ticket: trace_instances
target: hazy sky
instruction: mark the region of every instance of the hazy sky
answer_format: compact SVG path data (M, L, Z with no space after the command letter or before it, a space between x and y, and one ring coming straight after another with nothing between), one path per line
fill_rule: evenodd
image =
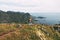
M8 11L7 10L13 11L17 11L28 12L60 12L60 0L0 0L0 10Z

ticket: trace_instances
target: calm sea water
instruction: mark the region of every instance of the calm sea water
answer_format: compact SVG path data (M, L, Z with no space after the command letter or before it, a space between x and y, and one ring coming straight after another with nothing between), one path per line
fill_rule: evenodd
M47 17L44 19L37 19L39 20L38 23L41 23L44 24L42 23L47 24L52 24L50 25L55 24L60 24L60 13L32 13L30 14L34 16L38 16Z

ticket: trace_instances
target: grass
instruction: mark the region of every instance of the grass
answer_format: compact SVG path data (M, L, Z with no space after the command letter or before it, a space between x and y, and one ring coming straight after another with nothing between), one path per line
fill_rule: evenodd
M0 24L0 35L2 35L11 31L13 31L17 28L15 26L17 25L9 24Z
M0 40L42 40L40 39L41 38L36 35L36 30L39 30L42 31L42 33L44 33L45 36L47 37L47 40L52 40L53 39L53 40L60 40L60 37L57 35L58 33L56 33L56 31L54 31L51 27L47 26L44 25L44 28L43 25L37 24L37 25L28 25L28 24L21 24L21 28L20 25L17 24L14 24L12 23L12 24L0 24ZM49 33L49 35L46 34L45 32L48 32ZM7 35L4 34L8 33ZM5 35L5 36L2 36L2 35ZM41 30L43 28L43 30ZM10 34L9 32L11 32ZM60 34L59 34L60 35ZM2 37L1 36L2 36Z

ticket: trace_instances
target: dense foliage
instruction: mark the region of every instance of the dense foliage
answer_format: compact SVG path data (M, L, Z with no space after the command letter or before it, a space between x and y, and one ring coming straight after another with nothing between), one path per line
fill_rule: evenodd
M6 12L0 10L0 23L29 23L30 14L29 13L19 12L8 11Z

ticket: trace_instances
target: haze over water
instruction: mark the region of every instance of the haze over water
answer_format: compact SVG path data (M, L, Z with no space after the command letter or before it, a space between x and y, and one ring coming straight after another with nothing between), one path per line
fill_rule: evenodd
M59 24L60 22L60 13L32 13L30 14L34 16L38 16L47 17L44 19L39 19L38 18L39 22L43 24L43 23L46 24L51 24L51 25L55 24Z

